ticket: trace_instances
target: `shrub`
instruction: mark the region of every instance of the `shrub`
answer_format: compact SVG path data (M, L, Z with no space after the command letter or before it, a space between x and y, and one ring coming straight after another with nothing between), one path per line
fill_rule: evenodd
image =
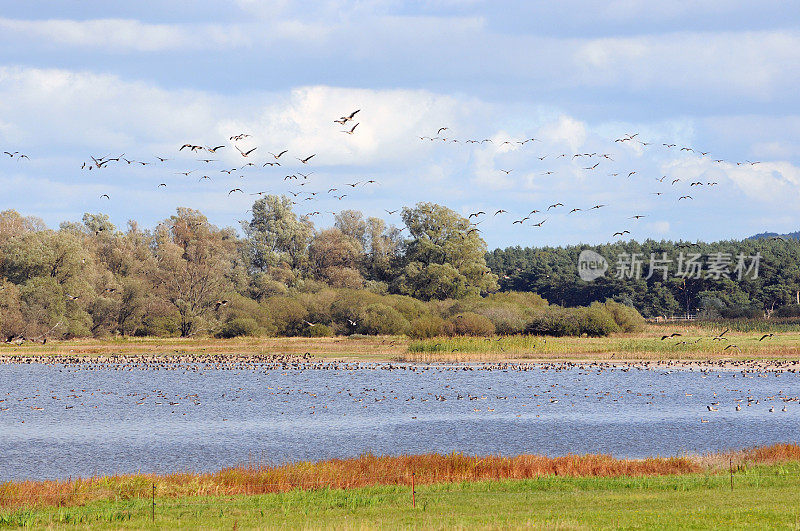
M258 328L258 324L254 318L246 318L238 317L225 322L216 336L222 338L231 338L241 336L252 336L257 335Z
M388 284L382 281L368 280L365 283L364 288L369 292L380 295L384 295L388 294Z
M479 310L478 313L488 318L495 327L496 333L504 335L518 334L524 330L526 324L522 309L510 304L501 304L487 307Z
M492 294L487 297L486 300L494 303L508 303L525 308L541 308L545 307L549 304L546 300L536 293L530 292L513 292L501 292Z
M376 303L368 306L363 310L358 324L361 332L366 334L377 335L395 335L405 333L409 326L408 321L403 317L401 313L391 307L381 303Z
M134 335L141 337L145 336L168 337L179 335L180 325L180 319L174 316L154 315L143 318L141 326L135 330Z
M720 310L721 317L728 319L738 319L736 318L755 319L763 316L763 310L752 307L742 307L734 306Z
M450 301L452 302L444 315L451 317L453 317L459 314L476 313L483 305L483 300L479 298L466 298L462 299L457 299Z
M574 309L566 309L555 306L551 306L533 317L527 324L525 329L526 333L538 335L550 335L558 337L565 336L579 336L581 333L581 320Z
M328 288L315 293L301 293L298 298L305 307L307 311L307 320L314 323L329 323L332 319L331 308L333 303L339 296L339 290Z
M487 317L471 312L466 312L454 316L448 323L447 330L452 335L477 336L492 336L495 332L495 326Z
M359 271L353 268L347 267L328 267L321 272L322 278L324 278L329 285L334 287L355 289L363 287L365 280Z
M94 337L106 337L109 333L116 323L116 319L119 314L119 305L113 300L107 297L100 296L95 299L89 307L89 312L91 316L92 322L91 332Z
M284 295L288 293L288 287L283 283L273 278L268 273L257 273L252 278L249 285L249 295L258 301L261 301L268 297L279 295Z
M254 300L243 296L235 292L230 292L223 295L220 299L227 302L223 305L215 306L212 310L216 318L224 323L239 318L246 318L253 319L256 323L258 328L264 329L264 333L270 332L274 333L275 328L270 315L266 308Z
M285 336L296 336L306 328L307 310L298 300L281 296L267 298L263 304L271 316L278 334Z
M446 299L444 300L433 300L426 303L427 307L430 312L438 315L444 318L447 318L460 312L453 310L458 301L451 299Z
M338 290L336 299L332 302L330 312L331 320L338 331L341 333L352 334L358 330L351 325L351 321L361 324L362 312L368 305L379 303L383 298L379 295L361 290Z
M402 295L392 295L385 298L385 303L391 306L402 314L405 319L409 321L416 319L426 313L427 309L426 304L423 302L408 296Z
M566 336L578 336L585 335L595 337L606 336L620 329L615 321L612 314L603 303L596 302L588 307L566 308L551 306L531 319L524 330L528 333L539 335L550 335L559 337Z
M588 308L582 309L583 316L580 333L592 337L600 337L607 336L614 332L619 331L619 327L615 321L612 314L603 303L597 302L593 302Z
M308 326L300 333L304 337L331 337L335 335L333 329L329 326L322 324L317 324L314 326Z
M413 320L410 325L407 335L412 338L417 339L425 339L443 335L445 324L445 320L438 316L434 315L425 315Z
M800 317L800 305L796 304L787 305L778 307L774 312L776 317Z
M0 291L3 295L0 299L0 340L5 340L22 334L24 330L24 320L22 316L19 292L17 286L5 280L0 279Z
M301 279L298 279L293 287L297 289L299 292L306 293L315 293L327 289L331 287L326 283L322 281L311 278L305 278Z
M644 329L645 320L635 308L612 300L607 300L605 303L606 310L608 310L621 331L626 332L636 332Z

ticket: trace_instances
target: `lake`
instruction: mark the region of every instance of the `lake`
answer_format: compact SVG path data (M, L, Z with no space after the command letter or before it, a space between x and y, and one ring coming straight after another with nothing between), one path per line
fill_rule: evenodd
M153 363L0 364L0 480L51 479L130 472L214 471L227 466L355 456L367 452L381 454L451 452L486 455L604 453L619 457L669 456L800 440L800 373L785 371L704 370L659 366L572 364L529 365L333 363L310 364L161 362Z

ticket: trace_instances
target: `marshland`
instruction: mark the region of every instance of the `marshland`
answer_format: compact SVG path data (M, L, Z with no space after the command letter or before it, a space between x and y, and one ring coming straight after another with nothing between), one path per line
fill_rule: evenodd
M0 403L4 477L16 480L37 480L119 473L208 472L255 459L275 465L293 461L354 457L366 452L392 455L430 452L464 452L478 455L600 453L629 458L709 452L795 440L800 411L800 365L791 354L797 341L786 331L760 342L753 332L725 332L729 343L740 343L743 353L733 356L713 339L723 332L698 326L684 327L682 335L663 340L663 326L633 337L585 338L528 337L403 339L399 337L196 340L130 340L105 343L84 341L49 342L36 348L5 347L0 362L0 377L5 382ZM715 349L687 354L676 341L697 336Z
M672 522L761 526L789 525L796 520L795 497L800 475L797 446L780 444L796 440L800 416L799 333L779 326L765 339L763 326L698 322L644 325L638 332L615 332L606 337L502 336L445 336L417 339L400 336L165 338L74 339L0 346L0 443L4 449L0 463L0 523L12 526L102 527L227 526L259 527L267 524L319 527L498 525L613 525ZM728 490L732 465L736 490ZM409 509L413 475L415 506ZM701 514L688 508L699 503L705 508Z
M557 528L800 528L800 231L800 123L796 85L800 75L800 21L791 2L475 1L142 0L137 2L26 2L2 2L0 42L0 528Z
M82 480L0 483L0 524L13 527L99 528L230 527L335 527L339 528L480 526L485 527L631 527L771 527L792 528L798 524L797 492L800 487L800 447L780 444L734 452L638 460L617 459L604 455L574 455L552 458L534 455L474 457L460 454L434 454L385 457L366 455L351 459L295 463L274 467L255 464L206 474L186 473L163 475L96 476Z

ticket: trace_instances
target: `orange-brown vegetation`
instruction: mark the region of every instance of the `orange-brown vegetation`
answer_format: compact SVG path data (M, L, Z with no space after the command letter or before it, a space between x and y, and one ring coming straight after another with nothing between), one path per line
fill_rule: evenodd
M774 445L749 449L743 452L743 457L745 461L750 461L761 464L771 464L789 461L800 461L800 445L794 444L774 444Z
M66 481L26 481L0 483L0 508L79 505L98 500L115 500L151 497L154 484L159 497L254 494L321 488L345 489L379 485L410 485L413 476L416 484L428 484L482 480L525 479L552 476L575 477L627 477L673 475L698 473L720 465L706 458L683 457L636 459L618 459L605 455L571 455L553 458L535 455L477 457L454 453L446 455L435 454L388 456L365 455L349 459L334 459L318 462L298 462L275 466L251 465L226 469L213 473L178 473L167 475L142 474L96 477ZM751 463L773 463L783 461L800 460L800 445L778 444L771 446L746 450L738 455Z

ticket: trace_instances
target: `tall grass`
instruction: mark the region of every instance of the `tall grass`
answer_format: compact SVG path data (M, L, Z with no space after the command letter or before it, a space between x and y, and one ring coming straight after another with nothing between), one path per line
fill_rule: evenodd
M725 330L706 331L692 326L678 327L651 330L640 334L619 334L611 337L599 338L516 336L505 336L493 338L447 337L410 341L407 354L400 354L396 359L406 361L451 361L517 359L571 359L588 355L601 359L693 359L762 357L775 359L800 356L800 334L781 334L760 342L760 334L727 332L723 341L717 341L712 338ZM674 332L682 334L674 338L661 339ZM730 344L736 347L726 349Z
M729 319L697 320L689 322L680 321L676 322L651 323L647 325L654 328L667 329L678 327L685 327L691 329L709 331L721 331L727 329L737 332L752 333L759 333L800 332L800 318L794 317L786 317L784 318L759 319L745 318Z
M388 456L365 455L349 459L334 459L317 462L298 462L276 466L252 465L226 469L213 473L178 473L166 475L141 474L97 477L67 481L33 481L7 482L0 484L0 509L79 505L102 500L118 501L150 498L154 484L159 497L212 496L243 494L259 494L324 488L348 489L380 485L410 485L413 476L417 485L507 479L526 479L552 476L569 477L642 477L687 474L701 472L712 467L712 462L695 457L650 458L641 460L617 459L607 455L571 455L553 458L536 455L522 455L514 457L491 456L479 457L454 453L445 455L435 454ZM800 445L783 444L748 450L741 455L752 463L771 463L800 460Z
M554 475L575 477L584 476L641 476L679 474L698 471L700 467L687 458L632 460L617 459L604 455L565 456L552 458L534 455L476 457L456 453L447 455L434 454L391 456L364 455L358 458L294 463L278 466L262 466L252 465L226 469L210 474L179 473L161 476L145 474L97 477L67 481L37 481L7 482L0 485L0 507L22 507L75 505L103 499L112 500L146 498L152 495L152 485L156 485L158 496L187 496L255 494L322 488L346 489L377 485L409 485L413 478L419 484L497 479L523 479Z

